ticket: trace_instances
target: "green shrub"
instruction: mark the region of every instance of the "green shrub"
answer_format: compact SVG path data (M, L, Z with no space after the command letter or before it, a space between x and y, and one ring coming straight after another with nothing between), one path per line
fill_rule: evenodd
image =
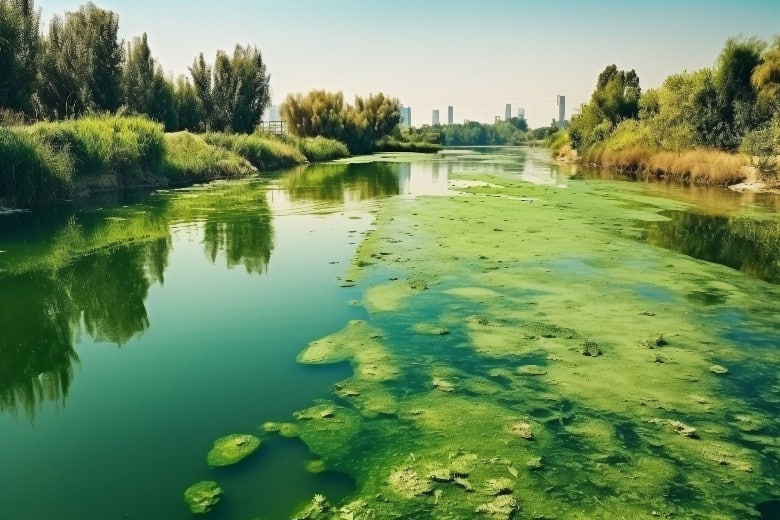
M289 136L282 139L283 141L296 147L306 158L310 162L323 162L342 158L349 157L350 153L346 145L338 140L326 138L321 136L310 138L301 138Z
M185 132L165 135L166 152L164 162L163 173L175 184L184 184L190 182L201 182L221 178L235 178L247 176L257 171L249 162L235 153L220 147L206 143L201 137Z
M48 203L71 195L74 166L71 158L68 154L59 152L41 142L24 130L16 130L0 127L0 198L10 204L28 206Z
M110 173L124 176L139 171L157 171L161 165L165 148L162 125L141 117L94 116L73 120L50 123L40 123L32 126L32 132L35 137L60 153L72 154L77 176L90 176Z
M233 151L250 162L254 166L262 171L279 169L306 163L306 158L296 147L284 142L278 138L256 134L248 135L213 133L204 134L205 141L210 144Z

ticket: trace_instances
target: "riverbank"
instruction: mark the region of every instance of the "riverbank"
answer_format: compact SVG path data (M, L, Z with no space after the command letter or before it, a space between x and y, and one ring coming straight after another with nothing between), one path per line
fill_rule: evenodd
M141 188L179 187L219 179L243 178L265 171L274 170L311 162L327 161L350 156L346 146L338 141L322 138L277 137L261 134L244 135L211 133L199 135L184 132L164 134L162 125L140 117L99 116L13 128L0 127L0 207L15 208L32 207L111 190Z
M607 169L637 180L661 180L687 184L719 186L736 191L748 191L758 193L780 193L780 178L776 175L767 174L761 175L756 167L749 165L748 158L740 154L732 154L716 150L698 149L686 150L678 153L642 148L635 148L628 150L601 150L591 151L581 156L565 142L551 147L551 152L554 159L561 164L580 165L598 169Z
M637 189L619 190L610 182L582 183L562 189L519 182L510 175L453 174L470 185L465 195L384 200L377 215L376 230L364 241L347 278L362 287L368 320L346 324L344 330L310 344L300 357L301 362L322 363L350 359L356 375L336 385L334 399L295 414L301 437L330 467L353 475L359 491L342 505L315 496L308 510L366 517L412 516L513 518L520 510L524 517L587 518L651 517L757 518L756 504L776 497L777 429L769 404L780 400L774 383L777 352L750 347L741 340L742 322L723 319L736 313L752 316L749 331L758 345L777 334L770 302L780 296L778 288L728 269L637 241L642 223L664 221L663 211L684 209L682 203L649 197Z

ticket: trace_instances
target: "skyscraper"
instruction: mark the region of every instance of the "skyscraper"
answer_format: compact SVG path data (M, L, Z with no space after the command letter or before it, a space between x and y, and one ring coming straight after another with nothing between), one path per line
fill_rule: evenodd
M505 120L508 121L512 116L512 108L511 104L506 104L505 111Z
M447 120L450 125L454 123L454 110L453 106L448 106L448 116Z
M557 103L559 108L558 125L559 128L563 128L565 124L565 96L559 95L557 97Z
M411 120L411 107L404 107L403 104L400 108L400 121L399 123L401 127L410 127L412 123Z
M432 124L435 125L439 125L440 123L440 114L438 109L434 109L432 115Z

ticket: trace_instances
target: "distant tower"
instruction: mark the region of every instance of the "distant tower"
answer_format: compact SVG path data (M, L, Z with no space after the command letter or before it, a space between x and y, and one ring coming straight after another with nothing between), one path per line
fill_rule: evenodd
M559 108L558 125L559 128L563 128L565 124L565 96L559 95L557 97L557 103Z
M505 120L507 121L511 119L512 115L512 108L511 104L506 104L505 111Z
M434 109L432 115L432 124L435 125L439 125L440 123L440 114L438 109Z
M450 125L454 123L454 110L453 106L448 106L448 124L450 124Z
M411 126L411 108L402 106L400 108L400 120L399 124L403 127L407 127L407 128Z
M523 108L518 108L518 119L523 120L525 120L525 109Z

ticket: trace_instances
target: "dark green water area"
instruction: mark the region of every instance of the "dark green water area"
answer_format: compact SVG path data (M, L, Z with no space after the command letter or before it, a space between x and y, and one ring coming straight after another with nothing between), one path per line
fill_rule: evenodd
M780 492L780 200L777 196L733 193L725 190L630 182L565 171L550 163L543 149L448 150L438 155L388 154L299 168L259 180L217 183L180 190L110 196L0 217L0 519L194 519L183 493L195 483L214 481L222 492L203 517L224 520L433 518L777 518ZM212 462L213 448L234 459L226 466Z

